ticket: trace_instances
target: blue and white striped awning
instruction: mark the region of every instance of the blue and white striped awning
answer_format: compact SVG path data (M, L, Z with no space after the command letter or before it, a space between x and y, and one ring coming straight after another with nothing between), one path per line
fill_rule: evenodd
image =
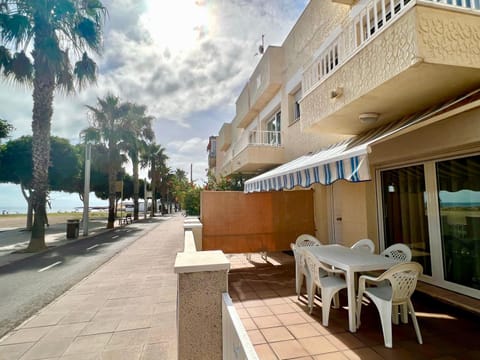
M336 145L313 154L308 154L280 166L274 169L246 181L245 184L244 192L258 192L274 190L291 189L297 186L307 188L316 183L328 185L339 179L344 179L348 181L355 182L370 180L370 175L367 156L368 150L368 146L364 144L348 149L349 142L347 141Z
M353 137L314 153L305 155L246 181L244 188L245 193L269 191L274 190L292 189L297 186L307 188L316 183L327 185L341 179L353 182L358 182L371 180L368 158L368 154L372 144L413 129L416 125L424 126L433 116L448 112L465 105L478 102L480 98L480 88L467 94L438 105L424 111Z

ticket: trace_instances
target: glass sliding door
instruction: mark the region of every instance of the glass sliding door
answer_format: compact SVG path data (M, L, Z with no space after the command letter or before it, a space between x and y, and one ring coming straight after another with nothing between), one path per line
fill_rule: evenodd
M381 171L381 182L383 209L384 242L386 247L396 243L403 243L410 247L412 251L412 260L420 263L424 269L424 274L431 275L432 271L431 266L431 260L428 225L425 179L424 169L423 165L417 165L396 169Z
M437 162L436 169L440 216L444 276L444 280L480 290L480 156L472 156L466 158L456 159Z

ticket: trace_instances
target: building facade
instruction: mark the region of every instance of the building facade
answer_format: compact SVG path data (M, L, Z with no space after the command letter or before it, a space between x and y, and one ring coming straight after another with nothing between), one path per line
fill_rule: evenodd
M218 130L215 172L217 177L240 173L253 176L245 185L245 192L314 189L316 236L324 242L349 245L362 238L370 238L376 241L378 251L400 241L412 248L413 258L424 266L424 280L428 283L480 299L480 0L311 0L281 46L268 47L237 100L235 118Z

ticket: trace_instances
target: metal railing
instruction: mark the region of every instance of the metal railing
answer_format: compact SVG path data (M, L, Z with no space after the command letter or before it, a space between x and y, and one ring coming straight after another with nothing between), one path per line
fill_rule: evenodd
M223 343L223 360L257 360L259 359L243 325L235 309L231 299L228 293L222 293L222 321Z
M413 6L418 3L433 3L446 8L453 8L467 10L480 11L480 0L371 0L362 8L342 30L340 33L329 42L320 53L305 70L303 74L302 87L304 95L311 91L322 82L351 57L368 43L391 23L402 16L405 10Z
M264 146L277 147L282 146L281 140L282 136L281 131L269 131L254 130L250 131L246 131L233 146L233 156L237 155L242 151L249 146Z

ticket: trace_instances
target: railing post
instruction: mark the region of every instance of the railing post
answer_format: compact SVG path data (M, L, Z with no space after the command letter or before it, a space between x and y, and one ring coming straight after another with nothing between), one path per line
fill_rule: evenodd
M227 275L230 268L230 262L222 251L204 251L200 252L179 253L176 258L174 270L178 275L177 318L178 340L178 360L184 360L197 359L222 360L222 293L228 291Z

